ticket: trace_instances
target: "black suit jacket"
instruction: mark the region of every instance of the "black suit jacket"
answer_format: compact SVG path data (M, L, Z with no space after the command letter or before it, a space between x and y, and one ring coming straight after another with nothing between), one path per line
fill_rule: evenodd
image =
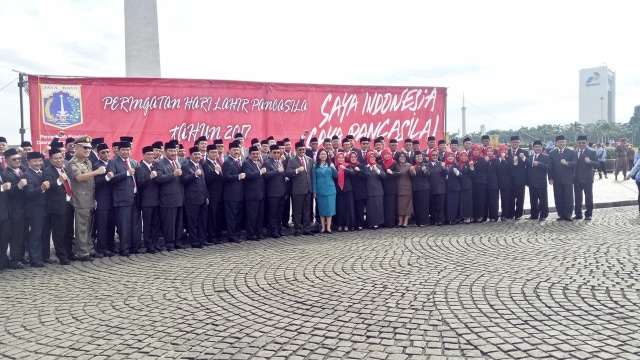
M104 173L103 175L97 175L94 177L95 187L95 192L94 194L97 205L97 210L108 210L113 208L113 198L111 185L111 181L106 181ZM95 170L102 166L106 168L108 163L105 163L101 160L99 160L93 164L93 170Z
M211 161L207 159L204 165L205 179L208 191L208 195L210 202L214 201L218 202L222 200L224 185L224 179L222 173L222 166L219 174L215 172L215 164Z
M208 197L208 190L206 184L204 171L200 169L202 173L198 176L195 175L196 170L196 165L191 160L188 160L183 164L181 180L184 188L185 193L184 198L185 204L203 205ZM202 165L198 164L198 168Z
M522 186L526 184L527 180L526 166L526 162L519 158L520 154L525 154L525 160L528 156L527 152L520 148L517 149L514 154L513 149L509 148L507 159L507 163L513 168L511 170L512 184L518 186ZM513 160L513 156L518 156L518 164L514 166Z
M156 182L159 186L159 191L160 207L181 207L184 203L184 190L180 178L174 175L174 169L170 161L165 156L154 164L154 169L157 173ZM179 169L181 166L180 162L176 159L176 165Z
M430 174L429 168L426 163L422 162L418 167L411 165L415 170L415 175L413 175L413 171L409 170L412 178L412 191L419 191L430 190L431 187L430 182L430 178L431 172ZM424 166L425 170L422 170Z
M367 192L368 196L384 196L384 190L382 182L387 176L382 166L376 164L372 170L368 165L362 167L359 175L365 178L366 182ZM380 172L379 174L375 172L375 168L378 168Z
M160 202L159 197L159 186L156 181L156 179L151 179L151 169L142 161L136 169L135 176L138 189L138 194L137 198L139 207L152 207L159 206ZM155 164L152 164L154 171L156 170Z
M3 182L9 182L12 184L11 188L7 197L8 201L9 217L12 218L25 218L25 194L24 189L19 189L18 184L21 178L10 168L8 167L3 171L2 176Z
M276 161L272 159L268 159L264 164L264 167L268 170L263 176L265 183L265 193L266 197L281 197L285 196L285 172L280 173L277 166ZM286 165L280 164L284 167Z
M45 192L42 191L41 186L44 180L44 176L39 176L32 168L28 168L23 177L27 180L27 184L24 189L26 202L25 205L25 213L27 217L46 217L46 197Z
M60 213L62 209L66 206L67 202L66 197L66 192L65 188L63 184L58 185L57 181L60 176L58 170L53 166L51 166L44 170L43 171L43 177L45 181L49 181L50 185L49 189L45 192L46 202L46 212L49 214L53 214Z
M107 172L111 172L115 175L108 181L111 185L113 206L133 206L135 197L134 194L134 186L135 174L130 176L125 162L119 155L117 157L110 159L107 165ZM131 161L131 159L127 159L131 168L135 168L134 164ZM135 186L137 193L137 183Z
M304 160L306 163L306 170L296 174L296 169L303 165L298 156L294 156L288 160L286 171L286 175L292 183L291 195L311 194L313 190L312 183L312 169L313 163L309 157L305 157Z
M433 166L432 162L427 162L427 168L430 173L430 192L435 195L440 194L446 194L446 187L445 178L447 171L442 167L442 163L438 161Z
M224 190L223 197L224 201L244 201L244 180L239 180L239 174L241 173L242 165L238 165L236 161L230 157L227 157L222 167L222 172L224 179Z
M584 151L582 158L579 156L580 150L576 150L577 161L575 169L575 182L578 182L582 184L594 183L593 174L593 169L599 167L598 159L595 151L588 148L587 147ZM590 163L586 163L585 161L586 157L590 159Z
M551 166L550 165L548 173L549 175L549 179L558 184L567 185L573 184L574 178L575 167L577 159L575 152L569 148L565 147L561 156L558 149L552 150L549 154ZM567 165L563 165L560 161L563 159L567 161Z
M252 159L246 159L243 164L241 171L246 174L244 181L244 200L255 201L264 200L264 183L261 172L262 165L256 165Z
M528 186L536 188L543 188L547 187L547 176L551 161L549 155L540 153L537 158L538 165L536 166L533 165L533 160L535 155L531 155L528 161L528 167L527 171L528 175Z

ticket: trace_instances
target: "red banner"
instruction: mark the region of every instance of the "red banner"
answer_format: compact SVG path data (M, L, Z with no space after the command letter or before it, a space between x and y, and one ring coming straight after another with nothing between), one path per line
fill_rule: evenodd
M242 133L246 139L256 138L263 139L271 135L278 140L288 136L294 143L306 129L311 131L307 141L314 136L321 140L338 134L341 138L351 133L358 139L364 136L402 139L406 138L419 139L425 149L427 135L443 140L445 124L446 88L435 87L360 86L270 83L209 80L127 78L68 78L29 76L29 87L31 119L31 138L35 150L43 149L60 130L64 130L66 138L87 135L94 137L104 137L107 144L119 140L119 136L134 136L133 156L138 158L142 147L157 141L176 139L189 148L197 138L203 135L210 139L225 139L225 145L237 133Z

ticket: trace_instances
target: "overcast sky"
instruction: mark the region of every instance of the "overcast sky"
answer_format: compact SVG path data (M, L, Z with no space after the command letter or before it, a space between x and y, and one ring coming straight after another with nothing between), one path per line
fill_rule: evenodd
M467 101L467 132L479 131L482 124L487 129L513 129L545 123L564 124L578 120L579 69L607 65L616 72L616 122L627 122L640 101L640 49L638 45L640 3L633 1L419 1L277 1L233 1L157 0L162 77L336 84L438 86L448 87L447 131L456 132L461 128L462 95ZM18 1L0 0L0 88L10 85L0 92L0 131L13 145L19 141L19 101L15 69L32 74L103 76L125 76L124 1L76 0ZM28 99L25 93L25 127L29 128Z

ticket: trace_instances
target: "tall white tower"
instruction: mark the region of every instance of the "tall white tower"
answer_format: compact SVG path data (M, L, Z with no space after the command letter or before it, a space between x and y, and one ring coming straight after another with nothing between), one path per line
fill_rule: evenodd
M615 72L611 70L606 66L602 66L594 68L581 69L579 79L579 123L586 124L594 123L600 120L615 122Z
M160 77L161 75L157 11L157 4L156 0L124 0L125 24L125 43L126 77Z

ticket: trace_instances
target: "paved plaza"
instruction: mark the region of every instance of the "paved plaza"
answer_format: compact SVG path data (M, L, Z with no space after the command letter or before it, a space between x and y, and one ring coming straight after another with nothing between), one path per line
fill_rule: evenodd
M640 242L638 206L595 209L593 222L519 221L421 228L389 229L341 234L289 237L148 255L98 259L92 262L0 273L0 358L83 358L284 359L422 359L503 358L640 359Z

